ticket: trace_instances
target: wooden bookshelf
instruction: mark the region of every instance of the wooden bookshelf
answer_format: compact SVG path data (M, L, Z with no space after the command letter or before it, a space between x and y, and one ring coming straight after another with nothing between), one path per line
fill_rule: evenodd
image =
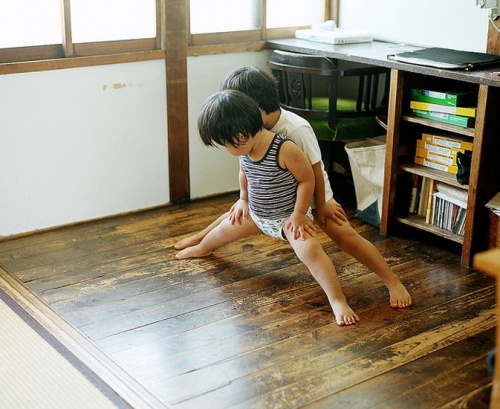
M475 82L473 75L464 72L460 78L443 78L437 73L430 75L425 70L421 73L392 69L388 121L387 149L385 169L383 202L381 220L381 233L389 234L395 224L403 224L444 238L462 245L461 263L471 267L474 253L488 248L488 213L485 205L500 189L500 144L499 129L500 87ZM425 218L400 210L408 209L409 201L408 195L403 194L405 177L408 173L430 178L468 191L467 212L464 236L458 235L425 222ZM412 116L409 111L409 91L411 87L422 87L428 89L441 89L447 85L455 89L463 87L477 93L478 97L476 120L474 128L466 128L428 119ZM471 170L469 185L465 186L458 183L455 175L412 163L412 153L401 156L401 146L412 147L420 134L431 132L450 136L465 137L473 143Z

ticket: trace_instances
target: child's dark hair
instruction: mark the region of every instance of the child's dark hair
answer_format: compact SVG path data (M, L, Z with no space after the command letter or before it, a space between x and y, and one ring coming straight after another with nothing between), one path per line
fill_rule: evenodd
M268 114L277 110L280 108L278 83L274 76L270 73L254 66L238 68L231 72L222 83L220 87L221 90L228 89L234 89L240 91L254 99L263 110Z
M246 140L253 136L263 128L263 124L262 115L257 102L250 97L239 91L230 89L217 92L209 97L203 105L198 120L198 129L202 140L206 146L227 145L238 146L241 142L242 135Z

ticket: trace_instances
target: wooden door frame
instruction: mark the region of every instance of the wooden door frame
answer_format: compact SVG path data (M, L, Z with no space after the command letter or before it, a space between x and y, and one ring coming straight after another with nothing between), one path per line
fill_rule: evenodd
M489 22L488 29L487 48L487 52L494 54L500 55L500 33L493 25L494 22L499 28L500 26L500 18L496 18L498 19L493 22Z
M165 0L162 12L163 37L162 41L164 45L166 63L167 113L168 150L169 170L170 202L174 205L190 201L189 131L188 114L188 100L187 67L188 43L189 31L188 27L189 11L189 0ZM338 22L338 0L326 0L326 6L331 18Z

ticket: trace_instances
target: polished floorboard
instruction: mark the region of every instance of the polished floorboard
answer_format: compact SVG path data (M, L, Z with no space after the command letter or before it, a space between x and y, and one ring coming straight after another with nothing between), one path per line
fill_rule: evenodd
M361 321L352 327L337 327L324 293L286 243L261 235L230 244L205 259L176 260L173 245L180 239L204 227L230 206L236 195L224 196L61 228L0 242L0 266L58 315L78 331L167 408L189 408L487 408L492 380L485 361L493 346L496 321L495 300L495 281L481 272L461 266L459 252L455 245L410 230L387 236L380 235L378 229L354 219L354 209L348 209L351 222L360 234L373 242L413 295L414 305L404 311L389 308L388 292L376 275L338 248L321 230L317 235L336 266L347 299Z

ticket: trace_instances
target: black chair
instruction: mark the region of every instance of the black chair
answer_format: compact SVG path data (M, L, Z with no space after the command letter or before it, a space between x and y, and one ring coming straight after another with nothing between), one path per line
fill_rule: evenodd
M329 177L333 178L333 172L345 172L345 177L350 177L350 167L344 145L350 141L365 139L385 134L384 123L379 119L387 114L390 69L359 64L348 68L339 68L337 61L326 57L274 50L267 64L279 82L281 106L307 119L315 131L322 153L323 161ZM341 166L338 170L336 164Z

